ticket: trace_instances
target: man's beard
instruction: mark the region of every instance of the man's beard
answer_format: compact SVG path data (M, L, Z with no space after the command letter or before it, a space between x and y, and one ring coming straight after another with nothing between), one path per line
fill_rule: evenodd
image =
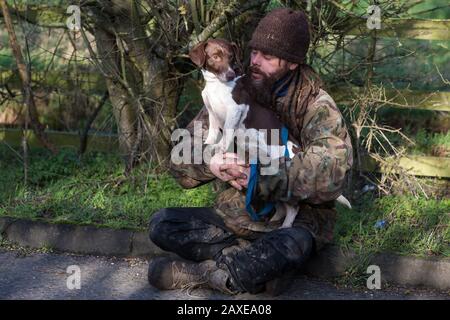
M249 75L252 82L254 88L259 91L260 90L271 90L276 82L278 80L287 73L287 68L282 69L278 73L270 75L265 73L258 68L258 67L250 65L248 68L249 70ZM255 79L250 75L255 74L260 75L260 79Z
M269 75L263 72L257 67L253 66L249 66L247 74L248 74L248 80L250 81L252 89L252 93L251 94L255 100L259 103L263 105L269 106L271 101L272 90L276 81L279 79L279 74L275 75ZM251 74L257 74L261 76L257 79L254 79Z
M273 77L262 72L258 67L254 66L249 66L249 74L252 84L255 89L259 91L262 90L270 90L275 81L274 81ZM256 74L260 76L260 78L258 79L254 79L251 74Z

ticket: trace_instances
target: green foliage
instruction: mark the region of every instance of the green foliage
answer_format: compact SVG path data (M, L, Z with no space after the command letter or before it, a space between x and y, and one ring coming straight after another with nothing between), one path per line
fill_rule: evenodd
M30 180L28 185L24 185L21 158L10 149L4 146L0 148L0 169L2 173L0 187L0 215L4 215L35 219L44 219L55 222L102 225L119 228L145 228L152 213L164 207L212 206L216 196L209 185L193 189L182 189L168 173L158 172L150 166L145 165L137 168L130 177L123 177L123 165L118 155L95 152L87 154L80 162L74 150L64 149L56 158L44 150L33 150L31 154L29 175ZM430 255L441 255L450 256L450 199L438 200L417 199L406 196L390 196L374 199L367 195L351 211L339 206L339 217L335 232L335 239L337 244L354 248L364 254L370 254L382 251L390 251L403 254ZM385 220L389 223L385 229L377 229L373 226L379 220Z
M410 196L388 196L376 199L367 196L362 199L362 203L353 210L339 208L339 219L335 231L335 240L339 245L351 247L364 256L379 252L391 252L401 254L411 254L419 256L439 255L450 256L450 199L438 200L427 200L422 198L416 199ZM375 223L384 219L388 225L384 228L376 228Z
M421 128L414 134L410 133L409 127L402 131L415 143L407 143L397 135L393 133L387 133L386 135L394 145L399 146L405 146L408 154L412 155L421 156L427 156L448 157L450 154L450 132L442 133L435 133L429 132L425 129Z
M73 149L63 149L56 157L43 150L33 150L31 154L28 186L23 183L22 163L17 154L2 146L0 150L0 170L3 174L0 183L0 215L12 216L33 219L43 219L54 222L101 225L118 228L146 228L150 215L163 207L211 206L215 198L210 186L206 185L195 189L188 190L182 189L168 173L158 173L150 166L143 166L135 170L129 178L123 177L123 163L118 155L95 152L87 154L81 162Z
M433 153L439 148L450 155L450 132L444 133L427 133L427 131L421 128L416 135L415 138L416 147L412 148L411 153L416 154L425 155Z
M425 1L422 1L407 11L407 15L415 18L428 19L450 19L450 6L447 0L429 0Z
M185 84L177 106L177 113L183 112L178 121L179 127L184 128L196 115L200 111L204 104L201 95L201 83L196 81L195 79L188 79ZM199 78L201 74L197 73L197 78Z
M8 49L4 48L0 50L0 70L4 69L6 70L10 69L15 65L15 61L14 60L10 49ZM7 39L2 39L5 40Z
M63 150L55 156L50 156L46 150L43 150L41 154L33 154L33 157L30 162L29 173L29 182L34 185L39 186L43 186L53 181L69 176L77 166L77 156L72 150ZM41 157L50 158L50 161L40 161Z
M351 210L338 206L339 215L335 230L335 243L341 247L354 250L358 254L343 274L336 278L337 282L344 285L359 286L365 286L367 278L366 270L375 254L382 252L388 252L403 255L412 255L420 257L439 256L450 257L450 199L440 200L427 200L422 198L416 199L410 196L386 196L382 198L374 199L367 194L360 199L360 203ZM377 229L376 223L382 220L386 221L386 227Z

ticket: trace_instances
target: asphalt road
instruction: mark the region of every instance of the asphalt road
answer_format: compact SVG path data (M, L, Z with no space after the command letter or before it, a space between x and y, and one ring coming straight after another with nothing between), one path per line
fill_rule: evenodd
M423 289L391 287L378 290L366 290L347 288L338 288L333 283L321 280L302 277L295 278L290 289L279 296L274 298L264 294L253 295L243 294L231 297L203 289L197 289L189 293L181 290L165 291L160 291L150 286L147 281L147 261L142 259L125 259L67 254L43 253L33 253L0 248L0 299L35 299L39 300L54 299L104 299L139 300L162 299L166 300L179 299L302 299L310 300L321 299L333 300L352 299L392 299L399 300L422 299L443 299L450 300L450 294ZM80 289L75 288L69 289L67 285L69 278L69 284L76 287L77 282L74 280L73 273L67 273L67 268L74 265L79 267L80 273Z

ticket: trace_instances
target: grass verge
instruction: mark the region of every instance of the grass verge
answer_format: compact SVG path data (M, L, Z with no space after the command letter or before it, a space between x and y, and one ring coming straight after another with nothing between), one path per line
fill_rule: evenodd
M87 154L81 162L73 149L63 149L56 157L43 150L35 150L31 152L28 184L24 184L23 165L20 156L11 149L1 145L0 153L0 215L31 219L42 219L56 223L90 224L118 228L142 229L147 227L150 216L159 209L165 207L212 206L215 196L210 186L206 185L195 189L185 190L167 173L156 174L154 168L143 166L134 171L132 176L125 178L123 174L123 163L118 155L95 152Z
M118 228L145 229L152 213L164 207L212 206L216 196L210 185L188 190L181 188L169 173L158 173L151 167L143 166L135 170L132 176L127 178L123 177L123 163L118 155L95 152L89 153L80 161L73 149L64 149L56 157L43 150L33 150L31 153L28 184L24 185L22 162L19 154L2 144L0 153L0 215L31 219L41 219L55 223L88 224ZM450 199L434 200L399 195L377 198L368 193L360 198L351 211L338 206L339 218L335 231L335 240L338 245L351 248L365 257L381 251L407 255L426 256L450 256ZM376 222L384 220L386 224L381 228L375 227Z
M352 210L338 206L339 216L335 230L335 243L341 247L353 250L356 254L356 258L343 274L335 279L338 284L365 287L367 279L367 268L371 263L372 257L379 252L420 257L450 257L450 199L435 200L433 199L415 198L411 196L399 195L386 196L381 198L374 198L368 194L361 199L359 204Z

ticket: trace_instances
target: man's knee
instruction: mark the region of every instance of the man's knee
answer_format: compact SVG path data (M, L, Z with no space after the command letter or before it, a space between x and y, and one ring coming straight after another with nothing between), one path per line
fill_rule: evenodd
M284 257L294 264L302 264L310 257L314 243L313 237L309 231L303 228L299 227L291 227L293 228L288 228L276 230L271 237L274 245L280 249L280 252L284 252ZM281 245L281 248L278 246Z
M219 260L220 264L226 265L236 283L242 288L251 293L257 293L265 288L265 284L269 281L300 269L311 254L314 240L310 232L304 228L298 227L279 229L270 232L262 236L246 248L235 253L221 256Z
M311 255L314 244L314 239L311 233L306 229L299 227L295 227L293 228L288 228L289 233L290 232L292 237L296 239L296 241L299 245L302 251L302 254L307 258Z
M160 243L162 239L162 237L167 233L163 231L164 227L164 221L168 219L167 218L170 208L163 208L153 214L150 220L149 225L149 236L151 240L152 241L156 244Z

